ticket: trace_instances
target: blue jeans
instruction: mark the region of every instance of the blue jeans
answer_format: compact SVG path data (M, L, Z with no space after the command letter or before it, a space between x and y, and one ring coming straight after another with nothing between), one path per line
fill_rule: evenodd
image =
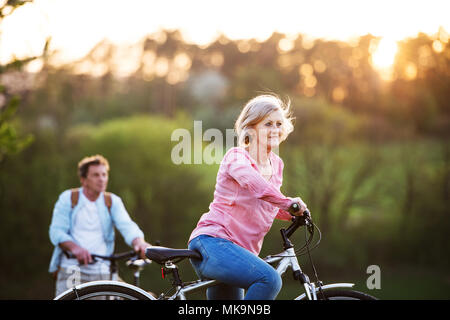
M281 289L282 281L280 276L273 267L260 258L249 251L239 246L228 240L213 237L205 235L200 235L190 241L188 248L200 252L203 258L201 261L196 259L191 259L191 263L200 279L215 279L223 283L207 289L207 300L218 300L222 299L237 300L271 300L275 299ZM244 288L247 292L244 299Z

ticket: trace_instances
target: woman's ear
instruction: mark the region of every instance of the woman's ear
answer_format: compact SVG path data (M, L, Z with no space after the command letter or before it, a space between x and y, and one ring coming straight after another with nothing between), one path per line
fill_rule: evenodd
M256 131L253 126L245 129L244 138L244 143L247 145L251 143L256 137Z
M251 134L246 133L244 137L244 141L245 145L251 144L250 143L252 139L250 135Z

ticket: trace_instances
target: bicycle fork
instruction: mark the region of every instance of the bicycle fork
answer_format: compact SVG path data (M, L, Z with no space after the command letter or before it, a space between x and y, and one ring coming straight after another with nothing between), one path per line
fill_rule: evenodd
M315 284L310 282L310 280L308 276L304 273L302 271L299 264L293 248L290 248L286 250L290 256L290 264L292 268L294 280L300 281L305 290L305 292L309 300L317 300L316 289Z
M309 277L300 270L296 270L298 271L294 271L294 278L295 280L299 280L302 285L304 286L306 294L309 300L317 300L316 289L315 284L310 282Z

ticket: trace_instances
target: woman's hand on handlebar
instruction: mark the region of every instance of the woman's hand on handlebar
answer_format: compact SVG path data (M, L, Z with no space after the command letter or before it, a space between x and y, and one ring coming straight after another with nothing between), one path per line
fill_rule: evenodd
M295 216L303 216L305 212L306 214L306 215L310 216L309 211L306 204L303 202L301 198L297 197L295 198L291 198L293 202L290 207L288 212Z

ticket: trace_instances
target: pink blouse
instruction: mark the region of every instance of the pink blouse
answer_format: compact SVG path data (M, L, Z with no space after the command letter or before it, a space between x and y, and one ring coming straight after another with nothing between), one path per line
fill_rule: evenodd
M191 234L189 241L200 235L208 235L223 238L231 241L257 255L261 249L264 237L270 229L274 219L291 220L291 215L286 211L293 202L292 198L286 197L279 191L282 184L283 160L271 151L270 158L272 165L272 176L269 181L262 177L255 161L245 149L240 147L232 147L225 155L221 163L217 176L213 202L209 205L209 212L203 214L196 227Z

